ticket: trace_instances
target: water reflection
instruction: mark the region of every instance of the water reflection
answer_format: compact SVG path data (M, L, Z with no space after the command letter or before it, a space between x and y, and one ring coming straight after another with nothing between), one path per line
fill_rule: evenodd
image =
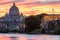
M0 37L0 40L10 40L10 38L6 36L2 36L4 37Z
M20 34L0 34L0 40L60 40L60 36L56 35L32 35Z
M10 40L17 40L19 38L15 37L10 37L9 36Z

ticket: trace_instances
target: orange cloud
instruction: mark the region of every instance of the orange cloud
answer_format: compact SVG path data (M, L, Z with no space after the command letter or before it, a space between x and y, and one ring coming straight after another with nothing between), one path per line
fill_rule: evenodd
M54 9L55 13L60 13L60 3L59 2L57 3L58 2L54 3L55 2L45 3L45 4L39 1L35 0L25 0L21 1L17 0L16 5L19 9L21 13L23 13L25 15L35 15L43 13L52 13L52 9ZM10 0L0 0L1 1L0 4L0 15L2 15L2 16L6 14L6 11L8 13L11 6L12 6L13 2Z

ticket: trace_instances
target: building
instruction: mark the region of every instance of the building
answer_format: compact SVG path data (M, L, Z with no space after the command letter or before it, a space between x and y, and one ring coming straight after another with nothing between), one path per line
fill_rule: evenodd
M49 14L45 16L44 15L43 21L43 25L47 33L48 31L53 32L54 32L57 26L59 27L60 25L59 26L60 22L60 14Z
M8 28L10 32L11 31L14 30L18 30L22 31L24 27L25 16L21 13L19 13L19 9L17 7L15 3L14 2L11 8L10 7L9 13L5 13L7 14L1 18L0 19L0 27Z

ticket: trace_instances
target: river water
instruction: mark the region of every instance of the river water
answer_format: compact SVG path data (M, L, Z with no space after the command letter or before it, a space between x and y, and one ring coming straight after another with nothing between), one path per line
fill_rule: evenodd
M7 34L1 34L0 32L0 40L60 40L60 35L34 35L22 34L11 34L13 33Z

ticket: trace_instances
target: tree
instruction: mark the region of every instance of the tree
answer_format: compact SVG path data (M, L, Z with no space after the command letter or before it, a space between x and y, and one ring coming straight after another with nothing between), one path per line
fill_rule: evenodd
M25 19L25 24L29 27L26 28L28 31L29 32L37 28L40 28L38 27L40 23L40 21L39 21L37 16L30 16Z
M39 14L41 15L31 16L27 17L25 20L25 24L27 25L26 30L28 32L30 32L41 27L38 26L41 24L41 19L47 14Z
M40 13L42 14L37 15L41 20L43 17L49 15L45 13Z
M55 27L55 33L56 35L60 35L60 20L57 20L57 23Z

